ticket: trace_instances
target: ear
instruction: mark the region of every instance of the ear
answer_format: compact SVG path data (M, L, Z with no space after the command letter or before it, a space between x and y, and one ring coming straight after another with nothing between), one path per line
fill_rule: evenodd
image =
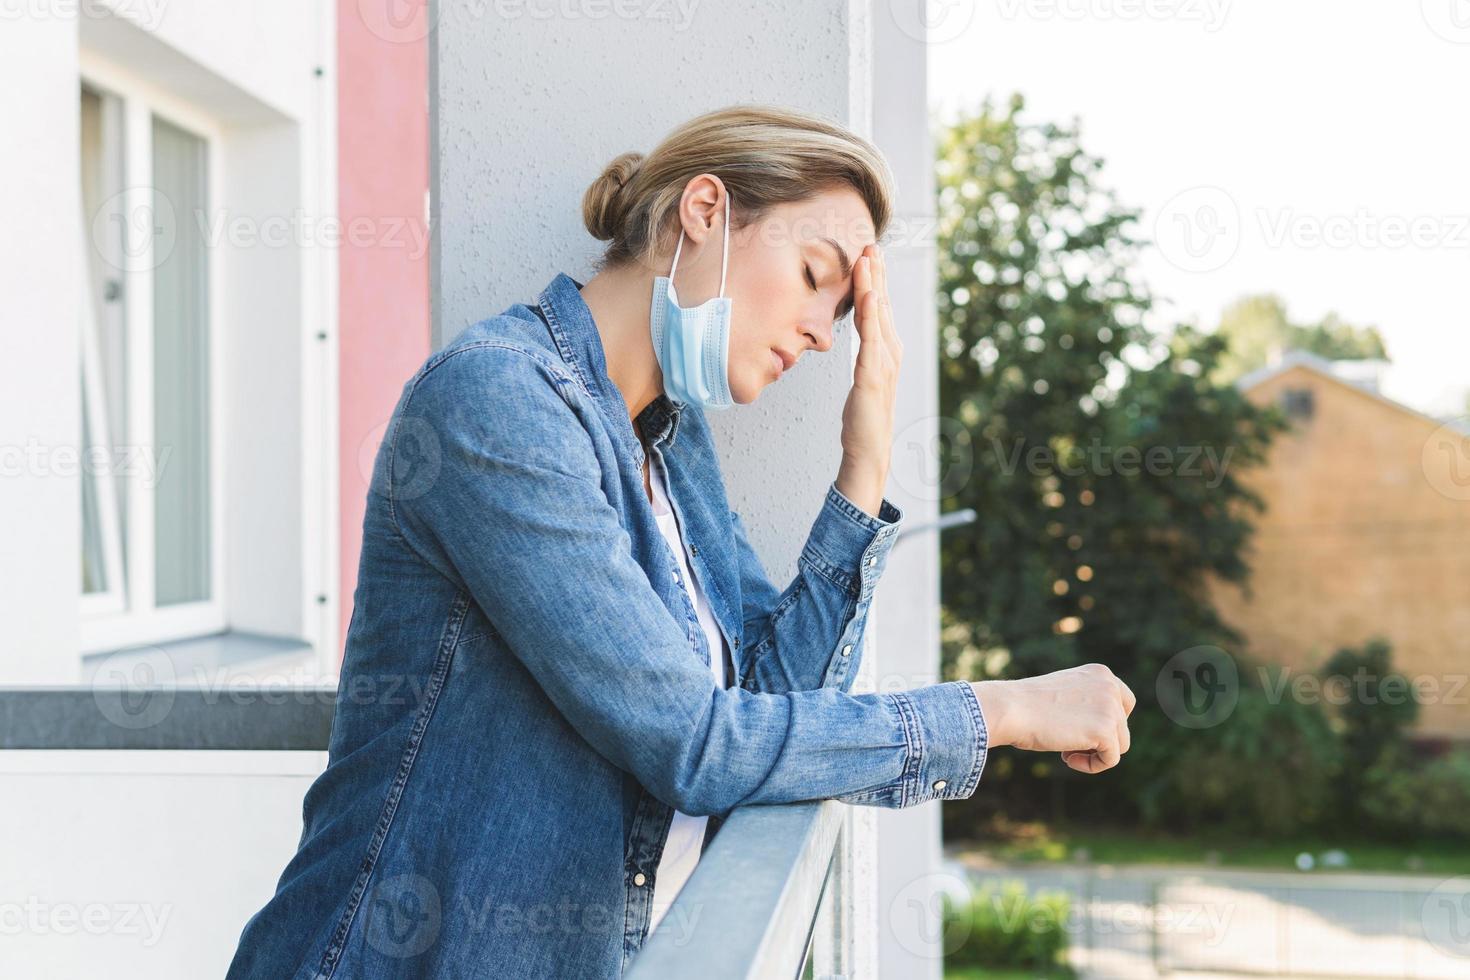
M723 231L719 223L724 220L727 189L719 177L711 173L703 173L690 179L683 192L678 209L679 219L685 233L696 243L703 243L710 234Z

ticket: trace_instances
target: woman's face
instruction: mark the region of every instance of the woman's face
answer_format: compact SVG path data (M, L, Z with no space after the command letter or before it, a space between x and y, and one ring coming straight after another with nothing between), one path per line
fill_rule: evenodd
M731 231L726 295L733 300L728 379L734 402L741 404L753 403L765 387L778 379L793 366L809 348L823 353L832 347L834 323L851 309L854 300L852 267L866 246L875 241L872 219L863 198L852 188L840 185L803 200L773 207L760 221ZM696 255L690 256L690 242L685 243L676 283L681 303L690 307L718 293L724 205L713 207L718 187L702 176L690 184L690 199L704 199L696 205L717 218L712 227L704 226ZM693 258L692 267L686 280L685 265Z

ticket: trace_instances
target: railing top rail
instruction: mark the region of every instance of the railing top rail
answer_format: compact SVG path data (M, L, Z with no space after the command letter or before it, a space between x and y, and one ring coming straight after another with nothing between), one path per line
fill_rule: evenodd
M843 819L843 804L831 800L801 804L739 807L724 822L675 901L629 967L628 980L698 977L702 980L748 980L752 978L795 977L802 966Z

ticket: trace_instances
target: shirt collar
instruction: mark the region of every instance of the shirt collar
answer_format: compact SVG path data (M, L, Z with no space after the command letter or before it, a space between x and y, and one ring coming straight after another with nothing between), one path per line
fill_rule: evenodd
M604 348L590 310L579 292L584 284L565 273L558 273L538 296L538 304L563 359L601 403L605 412L621 419L641 456L641 447L629 421L622 392L608 376ZM669 447L673 447L684 405L674 401L661 391L637 416L638 427L652 445L667 441Z

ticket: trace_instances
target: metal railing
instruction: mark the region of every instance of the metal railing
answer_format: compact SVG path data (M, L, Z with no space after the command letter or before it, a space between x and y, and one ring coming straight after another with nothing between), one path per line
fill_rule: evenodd
M698 977L702 980L798 977L804 968L844 819L845 804L828 800L808 803L741 807L733 811L714 837L676 899L629 967L628 980Z

